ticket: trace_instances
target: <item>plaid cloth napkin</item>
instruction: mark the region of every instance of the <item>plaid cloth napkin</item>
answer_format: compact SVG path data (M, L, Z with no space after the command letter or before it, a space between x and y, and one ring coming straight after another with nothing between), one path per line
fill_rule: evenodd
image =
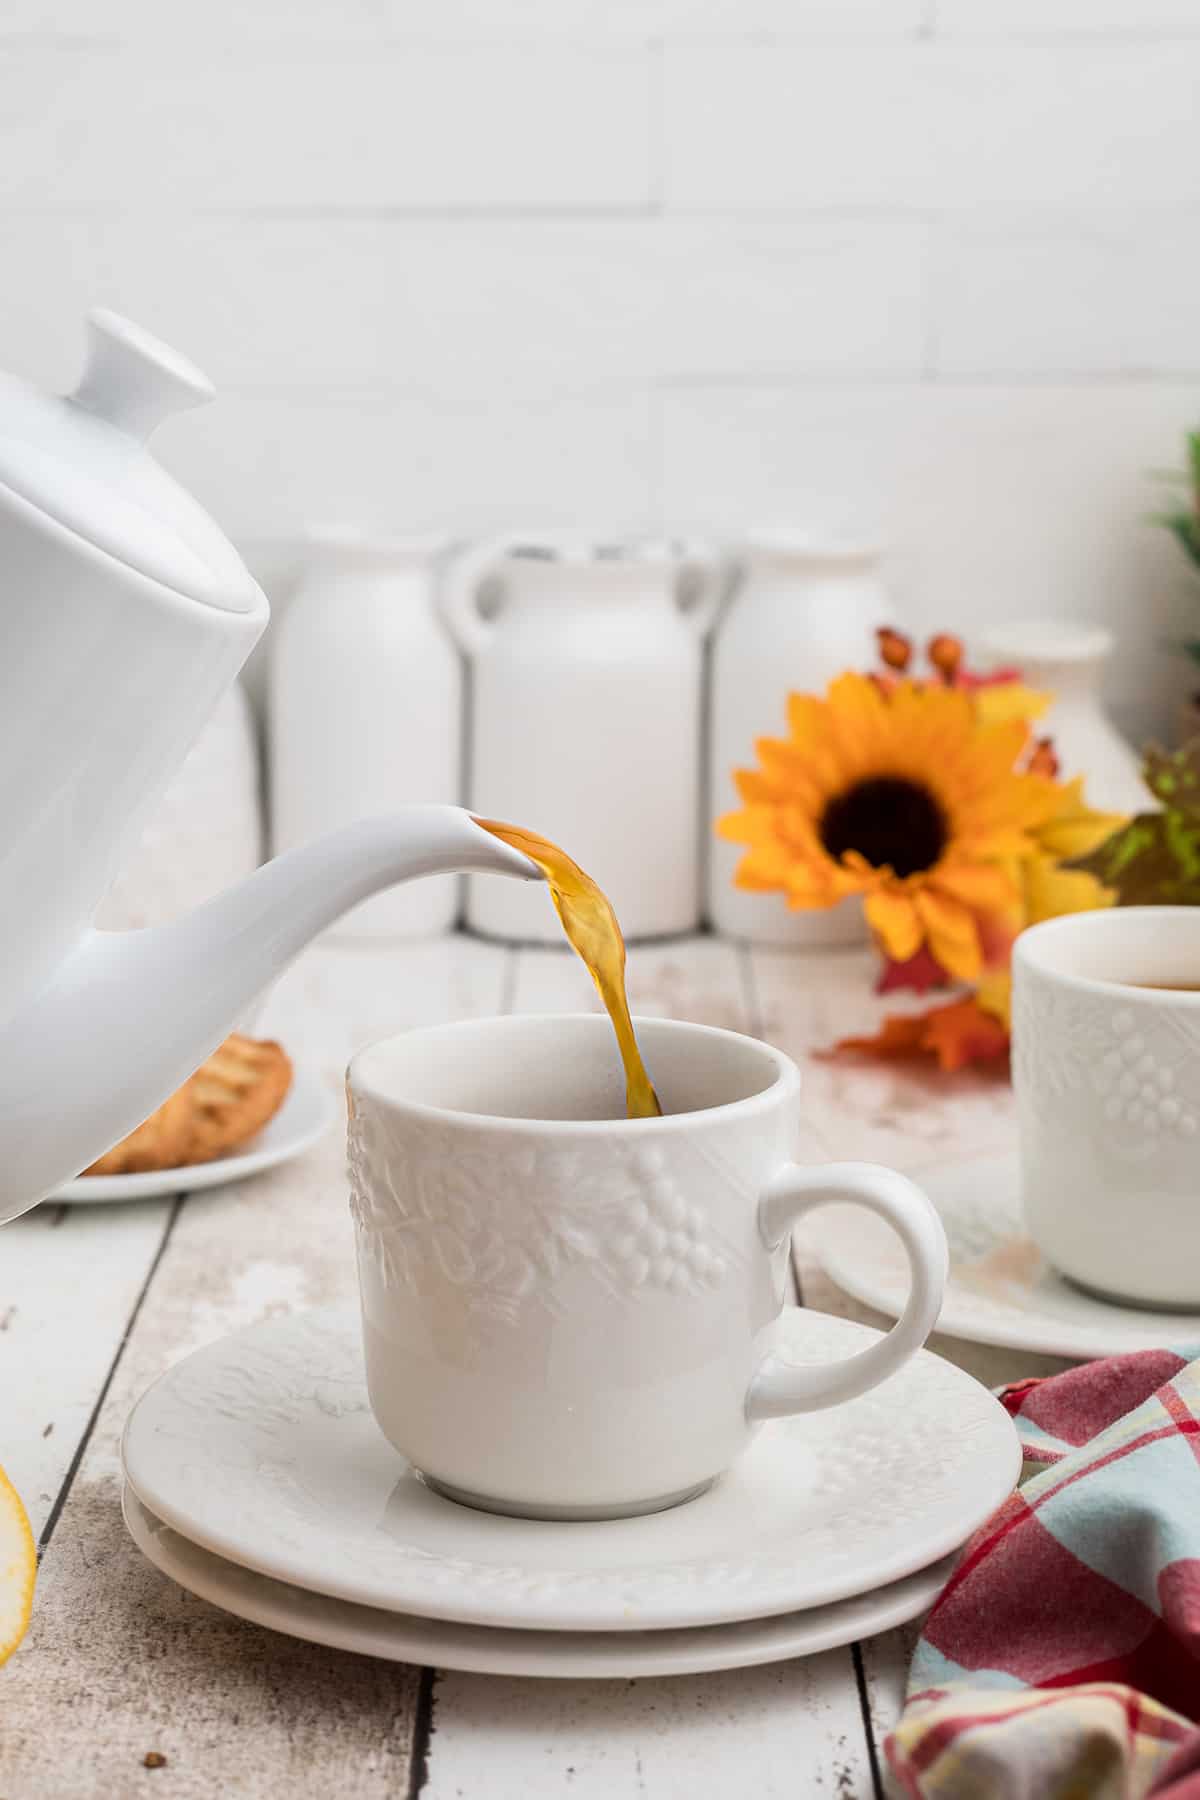
M927 1620L911 1667L907 1708L885 1748L897 1792L924 1800L1200 1800L1200 1350L1146 1351L1104 1359L1047 1379L1015 1384L1000 1395L1017 1424L1033 1475L968 1543L954 1574Z

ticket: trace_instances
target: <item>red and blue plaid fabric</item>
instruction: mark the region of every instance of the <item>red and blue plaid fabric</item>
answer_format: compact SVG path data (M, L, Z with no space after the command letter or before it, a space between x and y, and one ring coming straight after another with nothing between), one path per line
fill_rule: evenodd
M906 1711L885 1749L895 1786L917 1800L1140 1800L1200 1800L1200 1361L1193 1351L1144 1351L1105 1359L1048 1379L1015 1384L1000 1395L1017 1424L1033 1474L972 1539L927 1620L912 1665Z

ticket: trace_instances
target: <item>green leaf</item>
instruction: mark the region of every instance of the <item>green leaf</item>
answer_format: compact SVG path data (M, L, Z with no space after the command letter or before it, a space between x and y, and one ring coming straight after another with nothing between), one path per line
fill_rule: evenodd
M1196 737L1172 754L1151 746L1146 754L1142 775L1151 796L1160 802L1161 811L1138 814L1089 854L1065 865L1089 873L1117 893L1118 904L1200 904L1200 737Z
M1187 433L1188 458L1193 490L1200 500L1200 431Z
M1147 748L1143 758L1142 778L1151 795L1161 803L1164 809L1175 810L1194 816L1200 824L1200 737L1189 740L1180 750L1167 752L1153 745Z
M1161 521L1174 535L1192 562L1200 567L1200 521L1188 514L1165 515Z

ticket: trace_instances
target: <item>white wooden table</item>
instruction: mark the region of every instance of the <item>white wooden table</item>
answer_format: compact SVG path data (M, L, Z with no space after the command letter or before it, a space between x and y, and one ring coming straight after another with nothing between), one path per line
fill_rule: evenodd
M118 1800L150 1793L171 1800L237 1797L468 1800L603 1800L828 1795L847 1800L881 1794L882 1739L898 1714L911 1633L895 1633L819 1657L725 1674L632 1682L551 1682L480 1677L377 1662L290 1640L230 1618L183 1592L143 1561L126 1536L119 1513L118 1439L130 1406L163 1368L202 1344L271 1314L353 1298L354 1277L342 1142L336 1132L306 1157L240 1188L118 1207L44 1207L0 1231L0 1457L26 1501L43 1552L34 1619L26 1644L0 1675L0 1795L5 1800ZM803 1063L812 1157L873 1158L905 1169L1009 1144L1013 1130L1009 1092L992 1077L926 1078L909 1070L811 1061L809 1052L877 1020L868 953L747 952L710 938L632 950L629 982L635 1012L675 1015L759 1033ZM353 1049L392 1030L485 1012L574 1010L595 1004L586 975L566 950L508 951L463 937L395 950L314 947L270 995L259 1027L325 1073L332 1092ZM990 1383L1065 1367L1061 1362L934 1339L934 1347ZM816 1271L799 1245L796 1264L805 1303L882 1325ZM146 1768L146 1753L165 1755L166 1766Z

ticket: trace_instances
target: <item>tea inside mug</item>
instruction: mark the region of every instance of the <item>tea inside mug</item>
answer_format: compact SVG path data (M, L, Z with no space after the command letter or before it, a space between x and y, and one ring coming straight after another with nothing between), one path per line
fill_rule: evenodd
M1200 907L1117 907L1070 915L1038 924L1018 937L1014 951L1014 961L1052 978L1069 981L1076 979L1145 992L1200 994Z

